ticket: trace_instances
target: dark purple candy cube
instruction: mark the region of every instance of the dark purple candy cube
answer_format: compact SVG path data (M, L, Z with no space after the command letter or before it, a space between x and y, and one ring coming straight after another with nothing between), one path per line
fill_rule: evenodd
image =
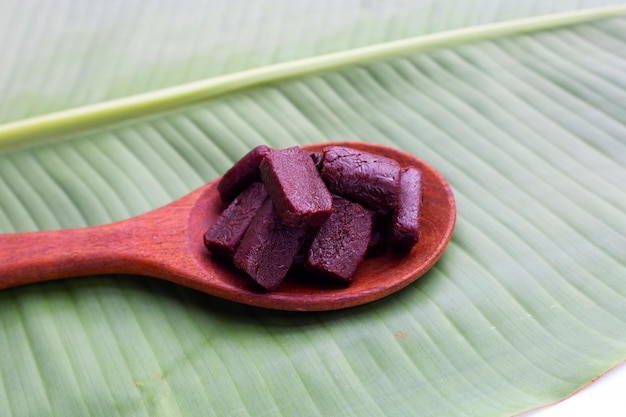
M204 243L207 249L213 253L231 259L240 241L255 215L263 203L269 197L263 184L259 182L255 182L249 186L229 204L227 208L221 213L216 222L204 235Z
M244 271L261 286L270 291L276 290L280 286L299 251L308 229L304 227L294 227L283 225L271 200L268 198L258 211L243 237L234 255L233 262L236 267Z
M420 219L423 190L422 174L419 170L413 167L409 167L402 170L400 181L400 191L397 208L393 212L391 227L390 246L393 251L408 251L416 244L419 238L420 226Z
M319 226L327 220L333 210L332 197L322 179L309 153L296 146L280 150L276 150L267 155L260 164L261 178L275 207L283 223L290 226Z
M372 212L359 204L340 197L334 197L334 210L331 216L319 229L310 246L305 266L314 272L348 282L352 281L359 265L363 261L369 244L372 231Z
M253 182L260 181L260 173L259 166L263 158L272 151L267 145L259 145L250 151L234 164L222 177L217 187L221 197L226 202L230 202Z
M321 174L322 178L331 192L360 203L373 210L384 212L392 210L396 207L399 190L400 167L396 160L382 156L342 146L330 146L325 148Z

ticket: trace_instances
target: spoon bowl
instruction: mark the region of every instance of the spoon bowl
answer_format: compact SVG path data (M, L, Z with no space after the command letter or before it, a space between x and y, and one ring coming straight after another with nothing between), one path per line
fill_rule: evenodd
M219 178L210 182L166 206L133 218L100 226L52 231L30 232L0 235L0 289L55 279L102 274L129 274L155 277L239 303L279 310L302 311L334 310L356 306L379 299L397 291L415 281L433 266L443 253L451 237L456 217L456 206L449 184L435 169L412 155L382 145L360 142L330 142L303 146L306 151L318 151L329 145L347 146L394 159L402 166L415 166L423 172L423 198L420 239L410 252L403 254L389 253L363 260L350 286L315 279L302 272L292 270L277 291L269 292L262 289L242 272L228 263L214 257L204 248L203 235L216 220L225 206L219 196L217 185Z

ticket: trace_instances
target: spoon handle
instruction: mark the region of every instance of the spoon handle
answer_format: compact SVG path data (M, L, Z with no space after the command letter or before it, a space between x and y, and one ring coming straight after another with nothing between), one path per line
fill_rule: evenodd
M0 234L0 289L60 278L82 276L106 273L132 272L135 257L133 251L129 249L129 222L123 221L106 225L74 229L6 234Z

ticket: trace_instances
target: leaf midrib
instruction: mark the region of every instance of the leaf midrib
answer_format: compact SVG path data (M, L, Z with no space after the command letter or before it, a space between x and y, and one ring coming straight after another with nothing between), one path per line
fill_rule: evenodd
M391 58L464 43L545 30L626 15L626 6L613 6L538 16L445 31L366 46L342 51L274 64L192 82L135 95L74 108L7 123L0 125L0 152L31 146L67 135L71 135L105 125L118 123L142 116L172 109L254 86Z

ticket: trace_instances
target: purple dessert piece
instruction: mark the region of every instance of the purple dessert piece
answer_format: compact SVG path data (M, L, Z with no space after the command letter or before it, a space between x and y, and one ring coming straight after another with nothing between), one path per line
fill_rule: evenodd
M321 174L322 178L331 192L358 202L373 210L384 212L392 210L396 207L399 188L400 167L396 160L382 156L342 146L329 146L324 149L323 167Z
M276 150L267 155L260 164L261 178L275 207L283 224L291 226L319 226L327 220L333 210L332 197L322 179L309 153L296 146L280 150Z
M309 227L306 233L299 251L294 260L292 267L304 268L308 254L308 251L313 240L319 229L319 227Z
M233 257L233 262L236 267L244 271L260 285L269 291L276 290L283 281L299 250L308 229L304 227L292 227L284 225L281 221L271 199L268 198L258 211L243 237Z
M373 222L371 238L367 248L366 257L374 257L382 255L387 251L387 247L390 223L390 213L385 213L373 212Z
M204 243L207 249L213 253L231 259L232 258L239 243L245 232L252 221L256 213L268 196L263 184L259 182L253 183L234 199L218 218L216 222L204 235Z
M230 202L253 182L260 181L260 174L259 165L264 157L272 151L267 145L259 145L250 151L234 164L222 177L217 187L221 197L226 202Z
M419 238L420 222L420 217L423 189L422 176L421 171L413 167L409 167L402 170L400 180L400 191L397 208L393 212L391 227L390 245L391 249L398 252L410 250L417 242Z
M372 212L359 204L340 197L334 197L334 210L331 216L319 229L309 249L305 267L317 273L347 282L352 281L358 266L364 258L369 244L372 231Z

